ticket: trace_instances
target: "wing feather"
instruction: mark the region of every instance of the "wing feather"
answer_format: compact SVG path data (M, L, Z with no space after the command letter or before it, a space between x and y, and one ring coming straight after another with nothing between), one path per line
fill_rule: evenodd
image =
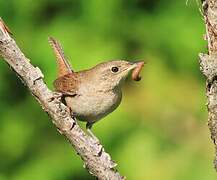
M72 96L77 95L77 92L79 81L78 77L76 73L71 73L60 77L54 81L54 86L56 91L63 93L63 94Z

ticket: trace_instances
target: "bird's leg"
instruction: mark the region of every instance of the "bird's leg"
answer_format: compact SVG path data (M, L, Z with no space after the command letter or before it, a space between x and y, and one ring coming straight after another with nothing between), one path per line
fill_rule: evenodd
M98 143L99 143L99 141L97 137L95 136L91 130L93 123L87 122L86 125L86 129L90 136Z

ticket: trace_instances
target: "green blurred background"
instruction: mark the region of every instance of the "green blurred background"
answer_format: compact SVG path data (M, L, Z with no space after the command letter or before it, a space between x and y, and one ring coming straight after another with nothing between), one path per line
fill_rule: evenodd
M94 133L99 137L106 150L118 164L118 170L129 179L136 180L152 179L175 180L214 180L217 176L213 168L214 149L207 125L207 118L205 90L205 80L199 71L198 58L198 52L206 52L206 42L202 37L205 32L204 25L197 1L190 0L186 6L185 0L104 0L14 0L0 0L0 15L11 29L19 46L34 65L41 68L45 76L45 80L50 88L56 76L56 68L55 59L47 40L47 36L53 36L61 42L65 52L75 70L79 70L91 67L98 63L106 60L119 59L135 60L144 59L147 63L142 74L143 78L141 82L134 82L129 78L124 87L124 94L121 106L114 112L93 126ZM82 162L65 139L56 130L49 118L11 70L7 66L5 62L0 61L0 180L10 179L15 180L46 180L93 179L82 166Z

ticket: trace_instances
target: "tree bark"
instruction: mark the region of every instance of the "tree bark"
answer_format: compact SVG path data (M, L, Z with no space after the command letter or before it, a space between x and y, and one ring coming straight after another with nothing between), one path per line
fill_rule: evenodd
M49 114L53 123L56 127L58 131L66 137L77 153L81 158L84 162L84 166L89 172L91 174L95 176L99 179L109 179L116 180L125 179L118 172L115 168L116 164L111 159L110 155L104 151L103 146L98 142L89 136L85 134L83 130L79 126L75 120L75 119L71 117L69 110L61 101L59 97L47 87L43 80L43 75L41 71L38 67L34 67L21 51L14 40L9 34L9 29L5 25L2 19L0 17L0 54L6 62L10 65L20 78L24 84L28 87L31 93L37 100L45 112Z
M214 166L217 171L217 1L215 0L203 0L202 3L202 9L205 23L206 31L205 39L207 40L208 44L208 53L206 54L199 54L200 64L200 68L202 72L206 77L207 78L206 85L207 106L208 110L208 124L210 131L212 140L213 140L215 147L215 153Z

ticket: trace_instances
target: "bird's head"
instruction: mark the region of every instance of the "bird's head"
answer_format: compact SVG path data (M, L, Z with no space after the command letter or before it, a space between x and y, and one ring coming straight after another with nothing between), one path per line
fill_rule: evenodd
M97 86L102 86L102 88L107 89L113 89L117 87L121 87L121 86L123 82L126 78L129 73L130 72L135 69L139 69L137 73L137 76L139 76L139 73L144 63L143 61L135 62L130 62L122 60L113 60L115 61L111 61L102 63L100 63L88 71L92 73L91 78L93 78Z

